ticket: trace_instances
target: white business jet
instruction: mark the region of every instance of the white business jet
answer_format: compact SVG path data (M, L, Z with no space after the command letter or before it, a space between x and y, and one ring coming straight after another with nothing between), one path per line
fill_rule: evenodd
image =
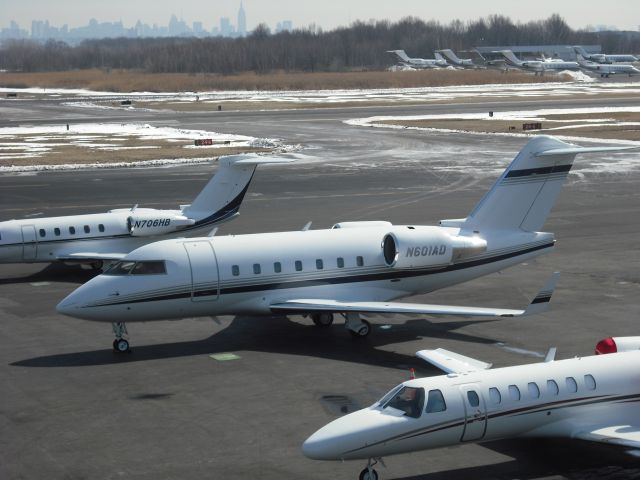
M597 343L595 356L554 361L555 348L550 349L544 362L489 370L489 364L442 349L419 351L417 356L445 371L446 375L409 380L397 386L372 406L344 416L330 423L313 434L303 444L303 453L310 458L320 460L368 459L368 465L360 474L360 480L378 480L378 475L373 466L384 456L477 442L485 442L509 438L565 437L623 446L637 451L640 447L640 386L636 380L640 353L640 337L610 337Z
M522 70L532 71L538 74L542 74L547 71L579 70L580 66L577 62L569 61L563 61L559 59L529 60L524 61L517 58L511 50L502 50L497 52L503 56L507 64Z
M625 74L630 76L635 75L639 75L640 71L635 66L628 64L603 64L585 60L580 54L577 54L577 61L582 69L600 74L600 77L608 78L610 75Z
M402 65L419 69L432 68L443 68L448 66L447 61L440 55L433 59L413 58L409 57L404 50L390 50L386 53L391 53L395 55L398 59L400 64Z
M441 54L446 60L449 64L462 68L478 68L478 66L474 64L472 59L462 59L457 56L451 49L442 49L435 52L437 54Z
M573 48L575 53L582 56L584 59L592 61L597 63L604 64L608 64L622 62L632 63L638 61L638 58L636 56L628 54L590 54L584 50L584 48L580 46L574 46Z
M119 260L140 246L165 238L206 235L216 225L236 217L257 166L261 164L287 162L291 160L250 155L235 155L220 158L218 171L190 205L181 206L179 210L161 210L137 207L112 210L105 213L43 218L33 218L0 222L0 263L29 263L58 261L89 264L96 268L101 268L104 262Z
M297 231L161 241L136 249L107 271L81 286L58 304L58 312L82 319L113 322L118 349L128 350L124 322L182 318L196 316L297 314L310 315L316 325L329 326L336 312L345 315L347 329L356 336L367 336L371 324L360 318L359 314L386 314L516 316L530 311L401 303L394 300L443 288L498 271L551 251L555 241L553 233L540 232L577 154L587 152L619 151L635 147L599 147L585 148L568 144L547 136L537 136L529 141L467 218L441 221L440 226L396 225L384 221L339 223L330 229Z

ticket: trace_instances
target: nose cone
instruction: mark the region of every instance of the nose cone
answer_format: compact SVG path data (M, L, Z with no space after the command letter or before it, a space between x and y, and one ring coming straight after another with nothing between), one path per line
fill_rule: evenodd
M101 286L101 281L100 276L98 276L78 288L72 292L66 297L56 306L56 310L60 313L72 317L88 320L103 320L101 317L101 309L95 307L95 303L105 296L102 292L105 290Z

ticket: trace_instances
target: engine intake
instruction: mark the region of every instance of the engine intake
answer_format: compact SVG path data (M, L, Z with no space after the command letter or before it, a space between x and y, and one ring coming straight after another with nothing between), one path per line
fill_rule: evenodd
M138 214L127 217L127 228L132 236L151 236L164 234L180 230L181 228L195 224L195 220L186 217L181 215L160 215Z

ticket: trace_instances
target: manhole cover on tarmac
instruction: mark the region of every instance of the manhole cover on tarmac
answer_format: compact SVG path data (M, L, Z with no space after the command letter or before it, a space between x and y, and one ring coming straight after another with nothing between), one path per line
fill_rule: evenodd
M343 395L325 395L321 397L321 401L326 410L330 413L338 416L353 412L360 409L360 408L354 400L347 396Z

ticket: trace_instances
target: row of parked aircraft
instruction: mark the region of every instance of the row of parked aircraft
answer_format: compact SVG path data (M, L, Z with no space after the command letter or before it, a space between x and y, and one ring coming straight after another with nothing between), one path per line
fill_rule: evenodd
M309 315L319 328L329 328L337 314L345 317L345 327L356 337L368 336L372 326L362 315L391 314L510 317L539 313L547 308L559 274L555 273L525 310L407 303L396 300L453 285L513 266L553 250L555 234L541 231L578 153L621 152L639 147L579 147L548 136L537 136L528 142L466 218L441 220L438 226L394 225L387 221L342 222L323 230L311 230L309 223L299 231L243 235L215 236L215 228L208 236L192 237L236 216L258 164L282 163L290 160L252 155L222 157L218 171L191 205L182 205L178 210L120 209L101 214L6 221L0 224L0 262L83 262L105 270L58 303L58 312L82 319L113 323L115 352L129 352L126 323L199 316L297 314ZM543 364L489 370L489 364L441 349L418 352L418 356L443 369L447 375L404 382L369 408L338 419L312 435L302 446L305 456L322 460L368 459L359 479L376 480L379 476L373 467L381 456L469 442L479 442L515 436L568 436L640 449L640 427L633 425L640 393L635 382L628 382L639 351L555 362L551 351ZM607 339L597 345L597 354L639 349L640 337Z
M408 57L404 50L390 50L398 59L400 64L404 66L421 69L430 68L443 68L451 66L458 68L483 68L488 67L505 69L512 68L532 72L541 75L547 72L555 72L567 70L582 70L598 74L602 77L618 74L635 75L640 74L640 70L629 63L616 63L620 62L638 62L637 58L632 55L620 55L588 54L581 46L574 47L577 61L565 61L558 59L543 58L534 60L521 60L510 50L501 50L493 52L501 56L499 60L485 61L483 66L477 65L470 59L461 59L450 49L439 50L434 53L434 59L412 58Z

